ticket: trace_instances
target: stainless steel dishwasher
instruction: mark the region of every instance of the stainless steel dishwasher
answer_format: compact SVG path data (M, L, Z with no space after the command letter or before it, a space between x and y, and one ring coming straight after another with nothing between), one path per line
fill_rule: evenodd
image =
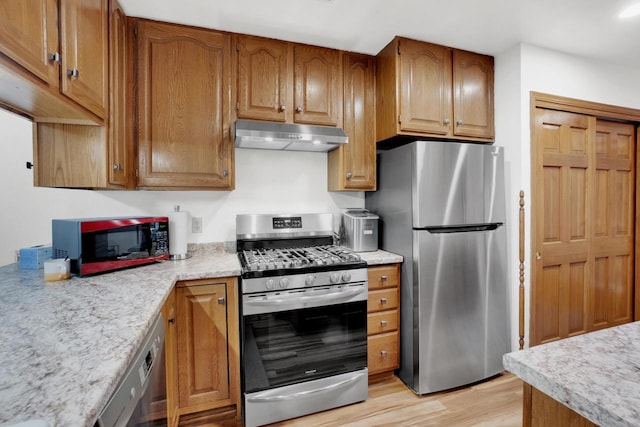
M163 317L159 314L153 325L117 387L93 427L156 426L167 426L166 409L166 401L164 335L165 331Z

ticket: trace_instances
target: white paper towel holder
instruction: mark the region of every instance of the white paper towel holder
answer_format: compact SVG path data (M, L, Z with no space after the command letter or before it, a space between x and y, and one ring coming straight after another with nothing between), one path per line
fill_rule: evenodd
M170 253L169 260L174 261L184 260L192 257L188 252L183 253L179 253L175 254L171 253L171 238L169 239ZM180 212L180 206L175 204L174 208L174 212ZM169 214L169 220L170 224L169 227L170 235L172 234L171 231L171 214ZM185 234L188 231L184 230Z

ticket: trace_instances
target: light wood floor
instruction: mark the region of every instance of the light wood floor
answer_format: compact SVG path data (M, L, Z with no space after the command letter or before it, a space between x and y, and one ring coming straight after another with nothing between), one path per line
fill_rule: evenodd
M396 377L370 386L368 400L355 404L274 424L269 427L293 426L298 427L338 427L347 426L352 427L395 426L448 426L518 427L522 425L522 408L523 390L522 381L508 372L493 379L453 391L432 394L424 396L417 396Z

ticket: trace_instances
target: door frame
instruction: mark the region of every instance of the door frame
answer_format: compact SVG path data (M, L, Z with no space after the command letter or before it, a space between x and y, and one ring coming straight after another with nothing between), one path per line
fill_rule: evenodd
M636 212L640 212L640 109L636 109L605 104L531 91L530 96L530 139L531 185L535 182L535 160L534 145L535 141L534 128L536 108L540 108L582 114L602 119L610 119L634 123L636 132ZM640 215L636 215L635 225L634 296L634 321L640 321ZM530 239L530 253L535 254L539 244L535 239L536 233L535 225L536 221L530 217L529 235ZM528 266L531 272L530 287L534 286L536 272L531 261ZM531 317L532 311L530 306L529 317L529 337L531 337L532 322ZM523 294L521 294L520 307L524 307ZM528 293L530 298L532 294L530 289Z

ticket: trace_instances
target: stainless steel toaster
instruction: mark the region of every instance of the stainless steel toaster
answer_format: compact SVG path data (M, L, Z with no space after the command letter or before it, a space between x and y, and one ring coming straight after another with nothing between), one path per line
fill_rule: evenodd
M340 227L340 245L358 252L378 251L378 224L379 216L364 209L353 209L345 211L342 215Z

